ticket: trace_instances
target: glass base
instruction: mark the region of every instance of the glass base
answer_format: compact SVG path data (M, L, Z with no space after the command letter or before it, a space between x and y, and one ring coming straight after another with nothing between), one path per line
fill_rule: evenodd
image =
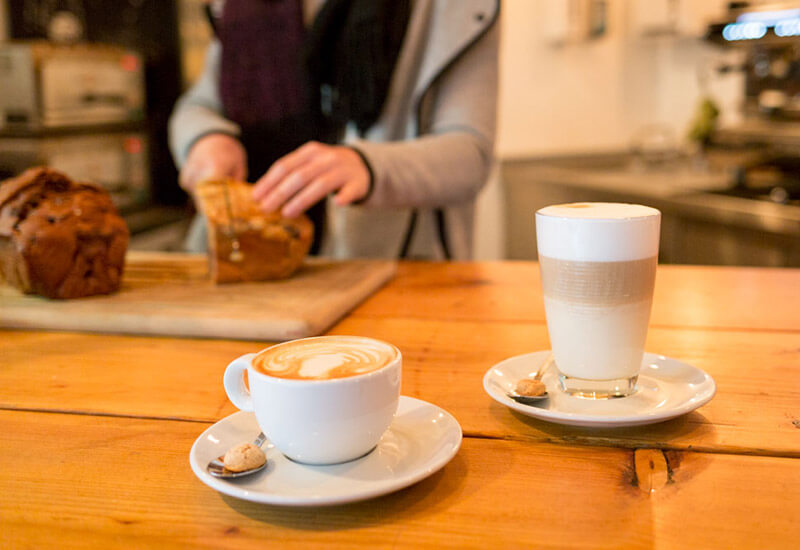
M559 372L558 376L561 389L566 393L576 397L587 399L609 399L629 396L636 392L637 388L636 386L638 375L629 378L625 378L606 380L593 380L571 377Z

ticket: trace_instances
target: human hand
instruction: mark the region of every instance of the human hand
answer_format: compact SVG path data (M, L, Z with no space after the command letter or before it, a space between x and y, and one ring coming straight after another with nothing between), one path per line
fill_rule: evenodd
M228 178L244 181L247 176L247 156L243 145L236 139L225 134L209 134L197 140L191 148L184 164L180 172L179 183L182 188L191 194L199 182L209 179Z
M291 218L299 215L332 192L336 192L334 200L337 205L346 205L365 197L369 191L370 181L370 173L361 156L349 147L328 145L313 141L307 143L276 161L264 175L257 181L253 189L253 196L263 211L272 212L280 209L282 215Z

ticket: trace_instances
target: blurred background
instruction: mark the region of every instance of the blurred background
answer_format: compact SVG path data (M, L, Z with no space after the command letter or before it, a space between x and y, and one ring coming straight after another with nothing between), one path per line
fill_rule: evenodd
M800 266L800 2L726 2L715 0L503 0L501 18L500 86L496 169L480 198L476 228L476 259L535 259L534 211L544 205L572 201L616 201L645 203L663 212L662 263L780 266ZM192 210L177 184L177 173L166 147L166 122L176 97L199 76L210 33L203 0L0 0L0 178L12 175L31 165L48 164L76 178L88 178L108 186L133 232L132 249L179 250Z

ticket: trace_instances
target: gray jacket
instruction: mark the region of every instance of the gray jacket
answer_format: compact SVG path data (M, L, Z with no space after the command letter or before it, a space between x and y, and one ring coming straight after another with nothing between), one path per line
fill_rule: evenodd
M409 257L444 258L444 246L454 260L471 258L475 198L487 179L493 158L497 94L498 0L415 0L406 34L383 111L375 125L361 139L349 131L344 142L358 149L369 163L373 174L373 191L366 201L356 206L336 207L329 201L329 229L321 251L332 257L398 257L404 250ZM208 51L205 71L196 84L178 101L169 124L170 144L177 163L182 166L191 144L200 136L215 131L238 135L239 127L223 117L217 88L221 45L213 41Z

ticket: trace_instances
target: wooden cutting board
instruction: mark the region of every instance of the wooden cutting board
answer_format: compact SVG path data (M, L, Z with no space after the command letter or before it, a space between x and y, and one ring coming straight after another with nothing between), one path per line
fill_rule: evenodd
M339 261L310 258L293 277L280 281L216 285L210 281L205 255L130 251L128 255L122 288L116 294L63 301L22 294L10 287L0 285L0 328L33 328L78 331L277 341L319 335L394 276L397 263L385 260L361 260Z

